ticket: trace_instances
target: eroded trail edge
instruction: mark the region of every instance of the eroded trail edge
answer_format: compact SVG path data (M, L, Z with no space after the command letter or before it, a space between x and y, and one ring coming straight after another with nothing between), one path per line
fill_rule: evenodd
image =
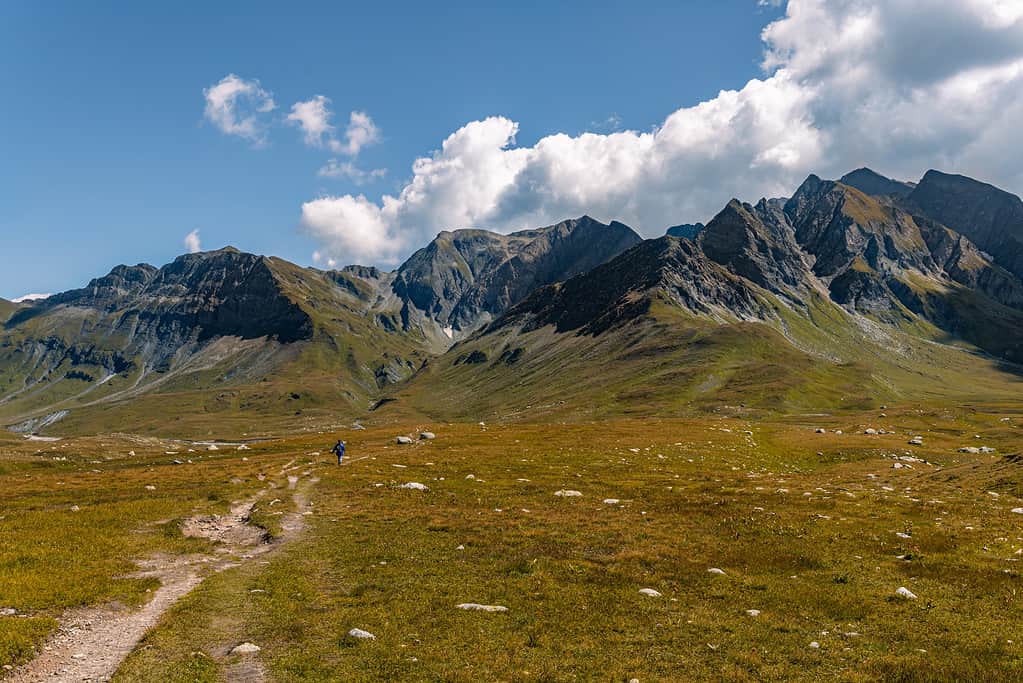
M215 555L165 556L159 555L137 562L140 570L131 577L156 577L162 582L150 601L138 609L96 606L72 610L64 614L57 630L44 645L36 658L14 671L4 680L16 683L35 683L43 681L92 682L108 681L149 630L155 626L164 613L211 575L267 555L293 539L304 527L304 513L309 510L307 489L318 480L309 478L309 471L295 473L290 462L281 469L281 476L289 472L287 493L294 502L294 510L282 515L280 534L269 541L266 531L250 523L249 517L254 507L268 492L277 491L280 498L284 492L273 483L248 500L235 502L227 514L191 517L182 524L184 535L207 538L218 543Z

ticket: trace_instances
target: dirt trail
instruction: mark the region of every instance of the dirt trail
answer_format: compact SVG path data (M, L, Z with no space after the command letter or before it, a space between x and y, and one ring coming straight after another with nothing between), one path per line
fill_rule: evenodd
M235 503L228 514L194 517L183 523L182 530L186 535L204 537L222 544L217 549L217 555L196 555L181 557L156 556L139 562L140 571L131 577L157 577L162 584L147 604L136 610L107 606L89 607L70 611L63 616L58 630L46 643L37 657L5 678L4 683L37 683L42 681L75 683L108 681L148 631L156 625L163 613L196 587L209 575L231 568L275 550L298 534L304 526L304 513L310 508L305 492L317 479L306 480L301 487L290 486L296 508L282 519L282 534L269 544L263 530L248 523L248 517L255 504L270 489L265 489L251 499ZM228 680L260 681L264 678L262 667L253 655L246 655L242 663L228 671Z

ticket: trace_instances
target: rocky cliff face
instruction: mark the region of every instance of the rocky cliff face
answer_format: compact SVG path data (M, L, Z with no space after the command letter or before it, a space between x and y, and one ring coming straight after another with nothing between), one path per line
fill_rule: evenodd
M993 186L964 176L947 174L930 169L904 203L909 210L918 212L966 237L984 251L992 255L995 262L1018 277L1023 278L1023 201L1018 197Z
M404 302L402 317L408 327L425 317L448 329L454 338L463 336L489 321L526 297L536 288L567 279L591 269L613 258L642 240L635 232L621 223L604 224L585 216L540 229L503 235L477 230L464 230L442 233L429 245L412 256L397 272L393 287L395 292Z
M495 330L511 325L518 325L528 332L552 324L558 332L577 331L584 334L601 334L616 326L648 313L655 301L665 302L696 315L710 316L724 320L760 319L767 315L767 309L746 280L732 274L703 254L699 246L688 240L667 236L654 240L647 240L609 262L570 280L538 290L520 304L511 309L490 327Z
M707 226L699 235L698 242L706 256L725 267L733 273L749 280L766 289L779 293L806 287L810 282L810 270L795 240L795 234L784 213L762 199L755 207L733 199Z

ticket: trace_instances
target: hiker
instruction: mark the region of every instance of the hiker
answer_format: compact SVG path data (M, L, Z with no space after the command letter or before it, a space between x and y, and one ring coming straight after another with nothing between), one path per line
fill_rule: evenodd
M337 464L339 467L342 463L342 460L345 453L346 447L344 441L338 440L337 442L331 450L331 451L337 455Z

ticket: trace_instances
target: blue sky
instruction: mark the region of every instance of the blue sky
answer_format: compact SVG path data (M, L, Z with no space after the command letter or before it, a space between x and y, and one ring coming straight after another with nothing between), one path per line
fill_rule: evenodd
M0 230L3 234L0 297L78 287L119 263L165 263L186 250L185 235L196 229L204 250L227 245L325 267L355 262L395 265L441 229L474 226L509 231L585 214L622 220L651 237L673 223L708 219L734 195L747 200L790 193L809 171L832 177L864 164L899 178L916 179L930 166L974 175L1018 193L1023 187L1023 165L1017 152L1018 121L1023 119L1023 3L986 0L734 0L664 2L475 3L303 3L297 8L276 3L5 3L0 21ZM258 135L238 135L246 101L230 100L220 119L208 112L209 96L229 78L275 104L273 110L253 113ZM312 134L295 121L295 104L313 105L319 95L331 128ZM356 149L347 145L346 129L353 111L368 118L377 135ZM331 160L363 177L320 175Z
M0 29L0 89L6 94L0 112L0 217L4 257L0 274L0 297L72 288L122 262L165 263L183 251L184 235L198 227L204 249L227 245L307 263L317 244L298 229L300 203L318 195L352 190L350 181L316 176L331 154L304 146L297 129L273 126L264 149L223 134L203 119L203 90L230 73L260 81L279 104L276 114L283 117L290 103L322 94L332 99L341 123L351 109L366 111L381 129L382 141L359 155L366 167L387 169L387 175L362 192L390 191L409 175L411 162L467 121L499 113L523 122L518 138L525 142L556 131L581 132L616 115L629 127L648 129L681 104L713 96L722 86L739 86L758 71L759 31L774 12L743 2L516 3L502 7L473 2L450 3L442 10L428 3L303 3L299 10L276 3L208 3L200 4L162 3L6 3Z

